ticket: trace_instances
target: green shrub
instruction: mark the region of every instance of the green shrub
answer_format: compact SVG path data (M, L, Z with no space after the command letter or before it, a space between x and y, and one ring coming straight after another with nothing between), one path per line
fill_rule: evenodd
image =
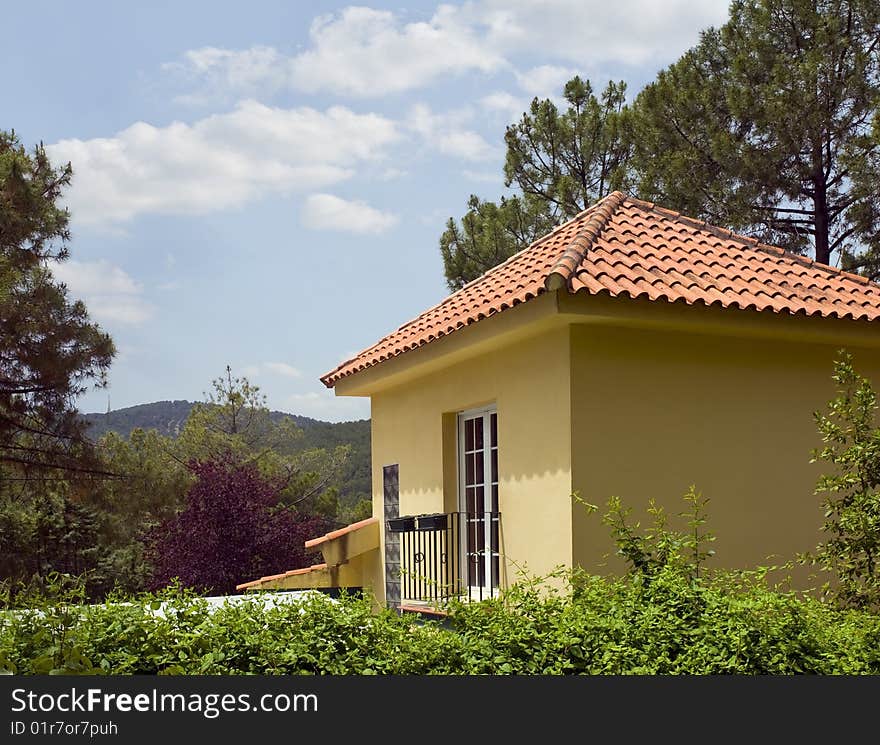
M334 599L316 592L287 597L264 592L215 609L191 591L175 585L153 595L111 598L101 605L85 605L83 584L56 575L38 589L6 593L0 619L0 671L27 674L616 674L880 674L880 616L860 608L849 609L767 584L767 570L744 572L710 571L704 566L713 536L704 530L706 501L692 488L685 496L685 531L671 529L661 509L650 506L651 524L629 523L629 511L613 498L604 519L630 569L621 578L560 571L542 580L524 578L497 598L478 603L452 603L448 624L422 623L387 610L376 612L371 598L351 594Z
M825 593L840 605L880 611L880 423L877 416L878 408L877 394L868 380L856 372L851 355L842 350L835 359L833 380L837 386L837 396L828 403L827 412L814 414L824 446L813 453L813 461L822 461L831 466L831 471L820 478L815 491L822 496L825 539L812 554L802 558L830 573L836 582L825 585Z
M672 565L658 567L649 578L634 572L620 579L581 575L557 590L533 581L512 587L501 599L455 606L448 624L418 623L389 611L375 612L370 598L347 595L335 600L319 594L302 596L299 602L263 603L260 597L212 611L207 601L177 587L124 602L117 598L95 606L80 605L76 591L64 589L32 601L29 610L5 610L0 617L0 669L21 674L67 673L146 674L703 674L880 673L880 618L862 610L843 610L809 597L768 587L761 573L714 574L697 581Z

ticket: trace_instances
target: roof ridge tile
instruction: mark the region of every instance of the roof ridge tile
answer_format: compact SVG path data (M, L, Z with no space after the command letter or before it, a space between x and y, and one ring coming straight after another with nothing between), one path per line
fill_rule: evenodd
M531 244L320 378L325 385L332 388L338 380L424 345L535 298L549 290L565 287L570 294L604 295L787 314L880 322L880 286L863 277L762 243L755 238L727 230L619 192L613 192Z
M776 256L782 256L809 268L815 268L835 274L839 274L864 284L875 285L870 279L841 268L822 263L779 247L764 243L756 238L739 233L732 230L715 226L707 222L683 215L670 209L658 206L654 203L639 199L628 195L625 201L649 212L656 212L673 221L682 223L725 239L745 244L750 244L751 248Z
M574 273L585 258L593 243L607 224L613 214L626 199L626 195L619 191L614 191L597 203L593 212L587 220L576 233L551 268L544 281L544 288L548 291L553 291L568 285Z

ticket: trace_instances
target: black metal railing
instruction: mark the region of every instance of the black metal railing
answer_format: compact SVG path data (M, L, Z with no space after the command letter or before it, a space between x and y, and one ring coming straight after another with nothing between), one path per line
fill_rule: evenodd
M438 602L455 597L477 600L497 596L500 585L500 512L473 513L453 512L401 517L390 521L388 529L400 535L401 601Z

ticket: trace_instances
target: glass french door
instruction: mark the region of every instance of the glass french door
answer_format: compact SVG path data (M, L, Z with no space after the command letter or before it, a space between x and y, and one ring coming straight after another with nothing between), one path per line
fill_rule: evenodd
M497 414L494 406L460 413L458 417L459 431L459 503L462 539L463 567L471 597L489 597L496 593L499 585L498 435Z

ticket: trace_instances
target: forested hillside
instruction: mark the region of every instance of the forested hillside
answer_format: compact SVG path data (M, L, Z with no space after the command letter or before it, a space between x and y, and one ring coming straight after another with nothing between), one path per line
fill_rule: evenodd
M349 506L362 499L369 499L371 494L370 471L370 420L333 423L273 410L269 416L276 423L288 418L302 431L302 436L296 443L295 453L313 449L331 449L341 445L349 445L351 449L350 457L341 470L338 487L340 503ZM134 429L156 430L160 435L174 437L179 434L195 403L184 400L170 401L161 401L113 410L107 413L91 413L82 415L88 424L88 436L94 440L111 431L127 438Z

